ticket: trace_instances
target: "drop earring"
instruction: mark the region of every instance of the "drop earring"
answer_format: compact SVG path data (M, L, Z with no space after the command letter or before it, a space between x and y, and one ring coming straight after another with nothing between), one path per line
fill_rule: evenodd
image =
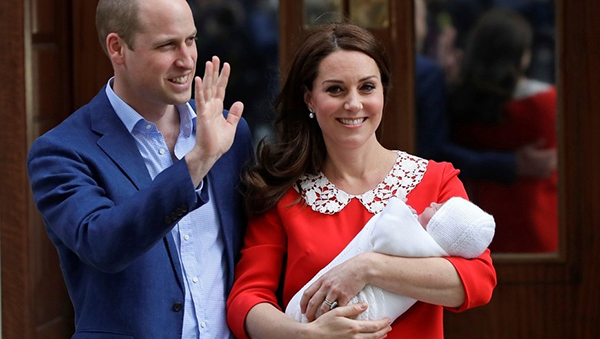
M309 110L310 114L309 112L309 118L312 119L316 116L315 115L312 109L310 107Z

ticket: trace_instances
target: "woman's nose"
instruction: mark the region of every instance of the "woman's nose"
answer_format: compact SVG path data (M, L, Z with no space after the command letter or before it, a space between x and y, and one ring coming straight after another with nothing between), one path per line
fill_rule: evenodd
M350 93L348 96L347 100L344 105L344 109L351 112L357 112L363 109L363 106L360 100L360 97L355 93Z

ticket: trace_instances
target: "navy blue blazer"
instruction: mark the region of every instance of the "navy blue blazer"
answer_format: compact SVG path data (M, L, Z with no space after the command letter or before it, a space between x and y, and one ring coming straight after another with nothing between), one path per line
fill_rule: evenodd
M49 237L57 248L64 277L75 311L76 338L172 338L181 337L183 318L184 288L181 267L174 240L170 233L176 222L188 212L205 203L197 197L185 160L179 161L162 172L152 181L134 140L112 108L103 88L91 102L78 110L58 126L36 140L29 153L28 170L35 202L43 217ZM234 269L242 244L246 224L240 191L240 173L253 153L249 129L243 118L238 126L233 147L221 157L207 175L213 188L216 208L223 230L229 289L233 283Z

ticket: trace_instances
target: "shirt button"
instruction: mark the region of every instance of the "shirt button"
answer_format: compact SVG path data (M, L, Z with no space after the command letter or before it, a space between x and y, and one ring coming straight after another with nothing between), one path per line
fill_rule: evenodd
M189 235L184 235L184 240L187 241L191 238L190 237Z
M158 152L161 156L162 155L165 153L165 150L161 148L161 150L160 148Z
M147 126L146 124L146 129L149 130L153 127L149 124Z
M205 328L206 326L206 324L203 320L200 324L201 328Z
M195 283L199 282L198 281L198 278L197 277L193 277L192 281Z

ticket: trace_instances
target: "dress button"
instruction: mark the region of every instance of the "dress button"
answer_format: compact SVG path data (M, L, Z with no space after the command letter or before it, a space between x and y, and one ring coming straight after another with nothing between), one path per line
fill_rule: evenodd
M181 310L183 306L182 303L178 302L177 302L173 304L173 311L177 312Z

